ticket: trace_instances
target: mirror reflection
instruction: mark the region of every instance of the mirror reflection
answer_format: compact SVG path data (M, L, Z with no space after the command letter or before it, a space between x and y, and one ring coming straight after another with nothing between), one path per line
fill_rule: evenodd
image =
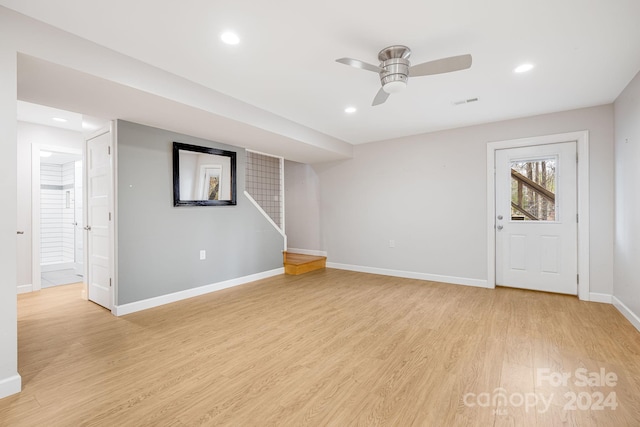
M174 142L174 206L189 205L235 205L235 152L221 150L178 143Z

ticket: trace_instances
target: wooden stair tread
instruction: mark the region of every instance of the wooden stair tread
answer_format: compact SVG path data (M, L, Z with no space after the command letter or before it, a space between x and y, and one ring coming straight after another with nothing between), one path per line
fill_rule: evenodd
M326 264L326 257L301 254L287 252L283 252L284 265L286 274L297 275L316 270L325 268Z
M298 265L303 264L309 262L321 260L326 260L326 257L300 254L292 253L286 253L285 262L289 264Z

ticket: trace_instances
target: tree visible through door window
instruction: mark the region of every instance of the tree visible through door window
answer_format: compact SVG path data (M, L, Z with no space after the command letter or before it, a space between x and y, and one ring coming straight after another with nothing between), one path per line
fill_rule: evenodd
M516 161L511 163L511 219L527 221L556 221L556 175L557 159L552 157L544 159Z

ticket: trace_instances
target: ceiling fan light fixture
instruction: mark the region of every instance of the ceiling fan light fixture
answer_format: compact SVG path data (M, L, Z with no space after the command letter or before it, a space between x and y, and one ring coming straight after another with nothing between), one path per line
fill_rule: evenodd
M373 100L371 106L376 106L385 102L391 94L401 92L406 88L409 75L416 77L447 73L470 68L472 63L472 58L470 54L461 55L437 59L412 66L409 60L412 51L406 46L400 45L394 45L383 49L378 53L379 66L348 57L336 59L336 62L353 67L375 72L379 74L381 86Z
M407 86L407 84L406 80L394 80L396 81L391 81L386 83L383 85L383 89L385 92L390 94L397 93L401 92L405 90Z

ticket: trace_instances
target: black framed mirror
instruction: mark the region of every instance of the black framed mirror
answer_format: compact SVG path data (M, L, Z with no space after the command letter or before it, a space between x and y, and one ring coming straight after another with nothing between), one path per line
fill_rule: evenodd
M173 184L174 206L217 206L236 205L236 152L174 142L173 147Z

